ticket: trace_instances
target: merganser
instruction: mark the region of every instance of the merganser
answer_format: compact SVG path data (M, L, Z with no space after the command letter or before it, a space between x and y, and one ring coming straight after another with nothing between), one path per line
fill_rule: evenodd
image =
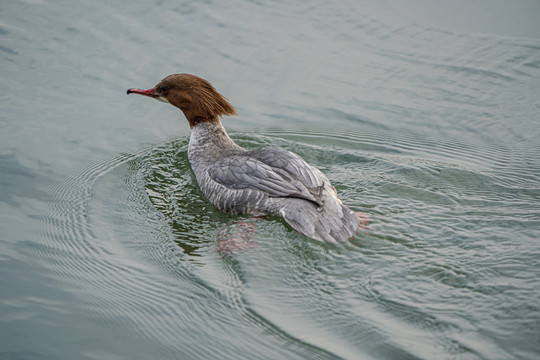
M228 135L220 120L221 116L237 115L235 108L206 80L190 74L174 74L166 77L154 87L146 90L136 89L128 89L127 94L140 94L168 103L180 109L184 114L192 130L188 148L188 158L202 193L217 209L235 214L270 215L281 216L294 229L312 239L333 243L346 240L354 235L359 225L359 217L341 202L334 187L323 173L310 165L296 154L280 148L266 147L248 150L237 145Z

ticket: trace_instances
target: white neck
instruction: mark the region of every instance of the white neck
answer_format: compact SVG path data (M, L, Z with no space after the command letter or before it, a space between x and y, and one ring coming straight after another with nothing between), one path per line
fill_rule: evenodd
M207 166L226 156L235 155L245 150L237 145L228 135L225 129L220 122L201 122L193 127L190 139L188 151L188 157L192 167L197 173L196 168L203 166Z

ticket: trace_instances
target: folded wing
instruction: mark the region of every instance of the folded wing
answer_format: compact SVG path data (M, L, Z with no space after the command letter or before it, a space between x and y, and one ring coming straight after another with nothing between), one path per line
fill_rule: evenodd
M271 197L289 197L302 198L313 202L319 206L323 206L322 193L324 186L324 175L309 165L299 156L286 150L277 148L260 148L238 155L225 158L216 163L209 171L210 177L215 181L231 189L251 189L263 191Z

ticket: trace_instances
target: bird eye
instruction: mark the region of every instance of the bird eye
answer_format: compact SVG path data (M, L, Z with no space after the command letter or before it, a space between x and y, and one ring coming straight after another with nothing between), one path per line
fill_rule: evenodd
M160 85L157 89L157 91L161 93L165 93L168 89L168 88L162 85Z

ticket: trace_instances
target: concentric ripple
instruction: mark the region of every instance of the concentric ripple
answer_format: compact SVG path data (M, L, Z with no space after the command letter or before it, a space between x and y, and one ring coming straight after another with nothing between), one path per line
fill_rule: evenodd
M186 156L187 142L181 139L103 161L56 182L45 189L51 200L43 199L49 204L48 215L40 219L44 222L43 242L30 248L28 255L39 260L39 265L80 299L78 306L86 312L94 313L97 321L131 330L125 336L138 338L159 348L164 357L179 353L189 357L199 357L202 353L209 357L235 358L239 347L256 357L262 349L273 356L284 355L293 358L333 358L332 354L317 345L287 333L249 306L245 298L245 283L241 278L244 271L237 262L226 262L216 248L216 236L220 228L235 219L229 215L218 212L209 205L200 192L192 176ZM263 221L255 241L262 245L265 241L263 234L266 227L279 229L283 237L291 233L280 220ZM205 350L193 345L193 338L206 338L213 344ZM177 333L191 333L192 338L177 339ZM254 340L253 334L266 334Z

